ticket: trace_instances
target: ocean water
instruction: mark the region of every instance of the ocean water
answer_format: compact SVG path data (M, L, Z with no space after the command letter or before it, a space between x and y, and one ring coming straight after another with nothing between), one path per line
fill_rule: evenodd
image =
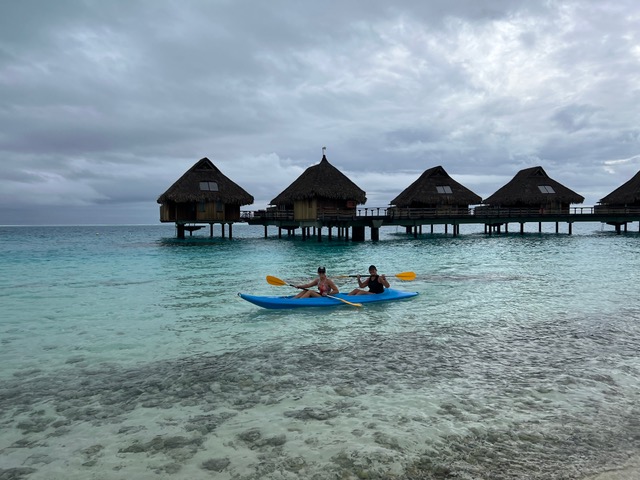
M488 236L477 226L464 227L457 238L439 229L415 238L394 227L382 228L379 242L303 241L301 236L278 238L274 228L265 239L263 228L235 224L232 239L220 237L219 226L210 239L207 228L184 240L176 240L174 226L0 227L0 478L23 479L534 479L636 478L640 440L640 238L636 223L622 236L599 224L574 224L572 236L550 224L543 233L532 231ZM237 297L237 292L290 295L292 288L268 285L266 274L297 283L312 278L319 265L325 265L329 275L364 273L372 263L389 276L393 287L420 293L411 300L388 304L289 311L264 310ZM392 275L414 270L416 280L404 283ZM343 292L355 288L355 279L339 279Z

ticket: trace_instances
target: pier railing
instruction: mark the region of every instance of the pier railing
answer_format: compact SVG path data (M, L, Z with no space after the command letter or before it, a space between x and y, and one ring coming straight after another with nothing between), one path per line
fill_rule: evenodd
M451 207L445 208L369 207L363 207L350 210L331 209L327 208L318 210L317 220L353 220L363 217L373 217L393 219L408 219L470 216L479 217L501 218L518 217L516 218L567 215L571 216L590 215L640 215L640 207L614 207L598 206L561 208L507 208L484 206L477 206L466 208ZM268 210L246 211L241 212L241 219L245 221L252 219L294 221L294 210Z

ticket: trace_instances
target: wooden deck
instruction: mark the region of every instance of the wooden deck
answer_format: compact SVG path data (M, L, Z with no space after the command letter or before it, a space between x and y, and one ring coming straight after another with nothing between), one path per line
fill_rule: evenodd
M572 224L578 222L598 222L614 226L617 233L627 230L628 223L640 222L640 208L573 207L563 212L532 209L506 209L481 206L475 208L442 210L387 207L361 208L354 211L346 212L323 210L316 219L304 220L294 220L293 211L273 210L261 210L250 212L242 212L242 220L251 225L261 225L265 227L265 237L268 225L278 227L280 236L283 229L290 235L300 228L304 238L313 229L314 234L321 238L323 228L327 228L329 239L333 228L337 228L339 237L348 237L348 230L352 230L354 240L364 240L364 228L371 228L371 239L378 239L378 229L382 226L398 226L405 227L407 232L417 236L424 226L444 225L447 233L449 225L454 236L459 235L459 226L472 224L483 225L485 233L509 231L509 224L518 224L521 234L526 223L538 223L541 232L543 223L555 223L557 233L561 224L568 224L568 233L572 234Z

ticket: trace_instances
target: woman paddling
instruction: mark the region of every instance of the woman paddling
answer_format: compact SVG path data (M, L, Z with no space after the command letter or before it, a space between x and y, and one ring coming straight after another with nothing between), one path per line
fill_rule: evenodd
M326 268L322 266L317 269L318 274L318 278L304 285L294 285L297 289L305 289L293 298L303 298L318 297L337 294L340 291L333 281L326 276ZM318 286L318 291L309 290L307 289L314 286Z
M357 280L360 288L357 288L350 292L349 295L363 295L383 293L385 288L390 288L390 285L384 274L379 276L377 273L377 269L373 264L369 268L369 277L362 280L360 275L357 276ZM370 290L363 290L366 286Z

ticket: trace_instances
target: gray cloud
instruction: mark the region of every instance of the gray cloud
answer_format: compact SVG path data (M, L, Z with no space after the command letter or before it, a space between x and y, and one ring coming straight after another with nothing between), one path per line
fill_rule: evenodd
M253 208L262 208L309 166L318 162L324 145L330 160L367 192L369 206L384 206L427 168L439 165L482 197L490 195L522 168L541 164L550 175L586 197L586 204L593 204L640 170L639 102L640 50L640 7L634 2L559 1L555 2L495 1L366 2L345 1L316 4L289 2L58 1L23 0L0 5L0 223L96 222L96 209L108 219L123 223L158 222L156 198L201 157L208 156L222 171L257 198Z

